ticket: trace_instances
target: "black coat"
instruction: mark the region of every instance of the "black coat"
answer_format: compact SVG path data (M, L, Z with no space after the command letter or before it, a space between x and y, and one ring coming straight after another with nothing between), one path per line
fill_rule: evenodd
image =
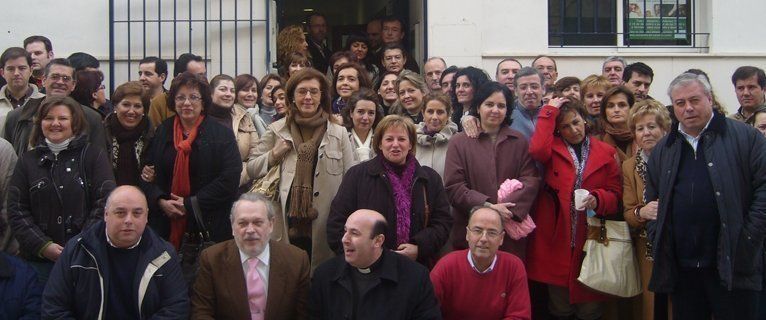
M42 304L43 319L99 319L99 315L106 310L107 290L110 286L112 272L108 256L104 221L100 222L83 231L78 237L70 240L53 268L49 280L43 293ZM145 228L141 242L135 249L139 250L133 288L120 288L134 293L143 319L187 319L190 311L188 289L182 275L179 258L169 243L159 238L150 228ZM109 314L104 314L104 319L110 318Z
M396 222L397 223L395 202L391 185L386 175L380 156L354 166L346 173L335 197L332 202L327 224L327 237L330 248L338 254L342 251L341 239L343 235L345 222L349 215L359 209L370 209L381 213L388 222L389 226L385 235L385 249L397 250ZM447 241L453 220L450 214L450 207L441 178L432 168L416 165L410 221L410 243L418 245L418 261L428 265L429 259L434 258L440 249ZM428 225L424 228L425 216L425 197L427 197L430 214L428 220Z
M230 223L228 218L232 203L236 200L242 164L234 135L231 130L205 117L201 123L190 154L189 174L191 195L183 199L190 231L197 230L193 217L194 212L191 202L192 197L196 197L205 223L213 241L220 242L232 238ZM155 179L153 183L142 182L141 186L147 197L150 207L149 223L160 236L167 239L170 231L170 221L158 205L160 199L170 199L173 172L176 155L173 139L173 126L175 117L171 117L163 122L157 129L148 154L148 164L155 165Z
M728 289L761 290L764 271L764 238L766 234L766 138L752 127L727 118L714 111L714 117L707 128L702 134L703 138L696 152L703 152L708 163L707 168L715 194L715 199L720 217L720 229L718 237L717 267L721 283ZM659 200L657 220L650 221L647 226L653 245L654 266L649 288L656 292L673 292L679 271L672 245L673 236L669 218L673 193L683 146L685 139L678 131L678 123L675 123L669 134L658 142L651 155L648 165L648 174L645 193L647 202Z
M63 245L88 225L102 219L106 198L115 187L113 173L107 159L107 152L100 147L89 144L85 135L70 141L69 147L55 156L46 145L42 144L23 154L17 163L8 191L7 205L8 217L15 236L19 243L21 254L26 258L37 257L38 253L48 241ZM84 178L81 170L85 170ZM87 144L87 151L83 151Z
M421 319L443 319L433 289L427 269L404 256L384 249L379 268L379 280L364 295L355 318L352 318L353 302L351 272L358 272L345 261L343 256L337 256L321 265L315 270L310 289L309 313L312 319L325 319L329 320L342 319L388 320Z

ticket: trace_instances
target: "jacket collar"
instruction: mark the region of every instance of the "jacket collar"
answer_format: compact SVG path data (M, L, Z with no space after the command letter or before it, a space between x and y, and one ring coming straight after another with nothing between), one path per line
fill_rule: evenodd
M705 132L710 132L714 133L718 135L723 135L726 131L727 126L726 121L726 117L722 114L715 110L713 110L713 117L710 121L710 123L705 131L700 133L701 135ZM666 140L665 145L667 147L671 146L677 138L683 138L679 130L680 123L678 120L674 120L673 125L671 129L671 134L669 134Z
M383 155L376 155L375 157L365 162L367 165L367 174L374 176L379 176L381 175L386 171L382 163L383 159ZM415 180L420 179L428 179L428 175L426 174L417 160L415 159L416 162L415 167Z

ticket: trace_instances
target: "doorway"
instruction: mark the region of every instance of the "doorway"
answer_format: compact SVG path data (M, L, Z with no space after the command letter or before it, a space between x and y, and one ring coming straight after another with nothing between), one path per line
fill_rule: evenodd
M295 24L307 25L306 18L315 11L326 15L328 27L328 45L333 52L341 51L346 44L346 39L353 34L364 34L366 30L366 25L368 21L389 15L393 15L403 20L406 26L405 45L421 67L427 52L424 41L427 30L425 23L425 0L358 0L354 1L342 0L275 0L275 17L272 21L276 24L273 30L277 33L284 27ZM276 37L272 37L274 42Z

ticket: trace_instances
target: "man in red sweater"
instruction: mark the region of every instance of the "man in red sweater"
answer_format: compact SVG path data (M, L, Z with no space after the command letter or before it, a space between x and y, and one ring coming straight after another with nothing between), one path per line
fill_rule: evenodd
M453 252L442 258L431 272L430 277L445 320L455 319L531 319L531 307L525 269L520 259L512 254L498 251L503 242L504 231L501 214L493 209L484 206L472 209L467 229L466 239L470 249Z

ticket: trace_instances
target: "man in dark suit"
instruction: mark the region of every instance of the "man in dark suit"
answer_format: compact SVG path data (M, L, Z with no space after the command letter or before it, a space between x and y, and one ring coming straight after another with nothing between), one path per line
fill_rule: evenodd
M200 269L193 287L192 296L192 319L308 319L307 304L310 266L307 254L295 246L270 240L274 223L274 209L270 202L260 194L245 193L233 204L230 216L234 239L219 243L203 251L200 258Z

